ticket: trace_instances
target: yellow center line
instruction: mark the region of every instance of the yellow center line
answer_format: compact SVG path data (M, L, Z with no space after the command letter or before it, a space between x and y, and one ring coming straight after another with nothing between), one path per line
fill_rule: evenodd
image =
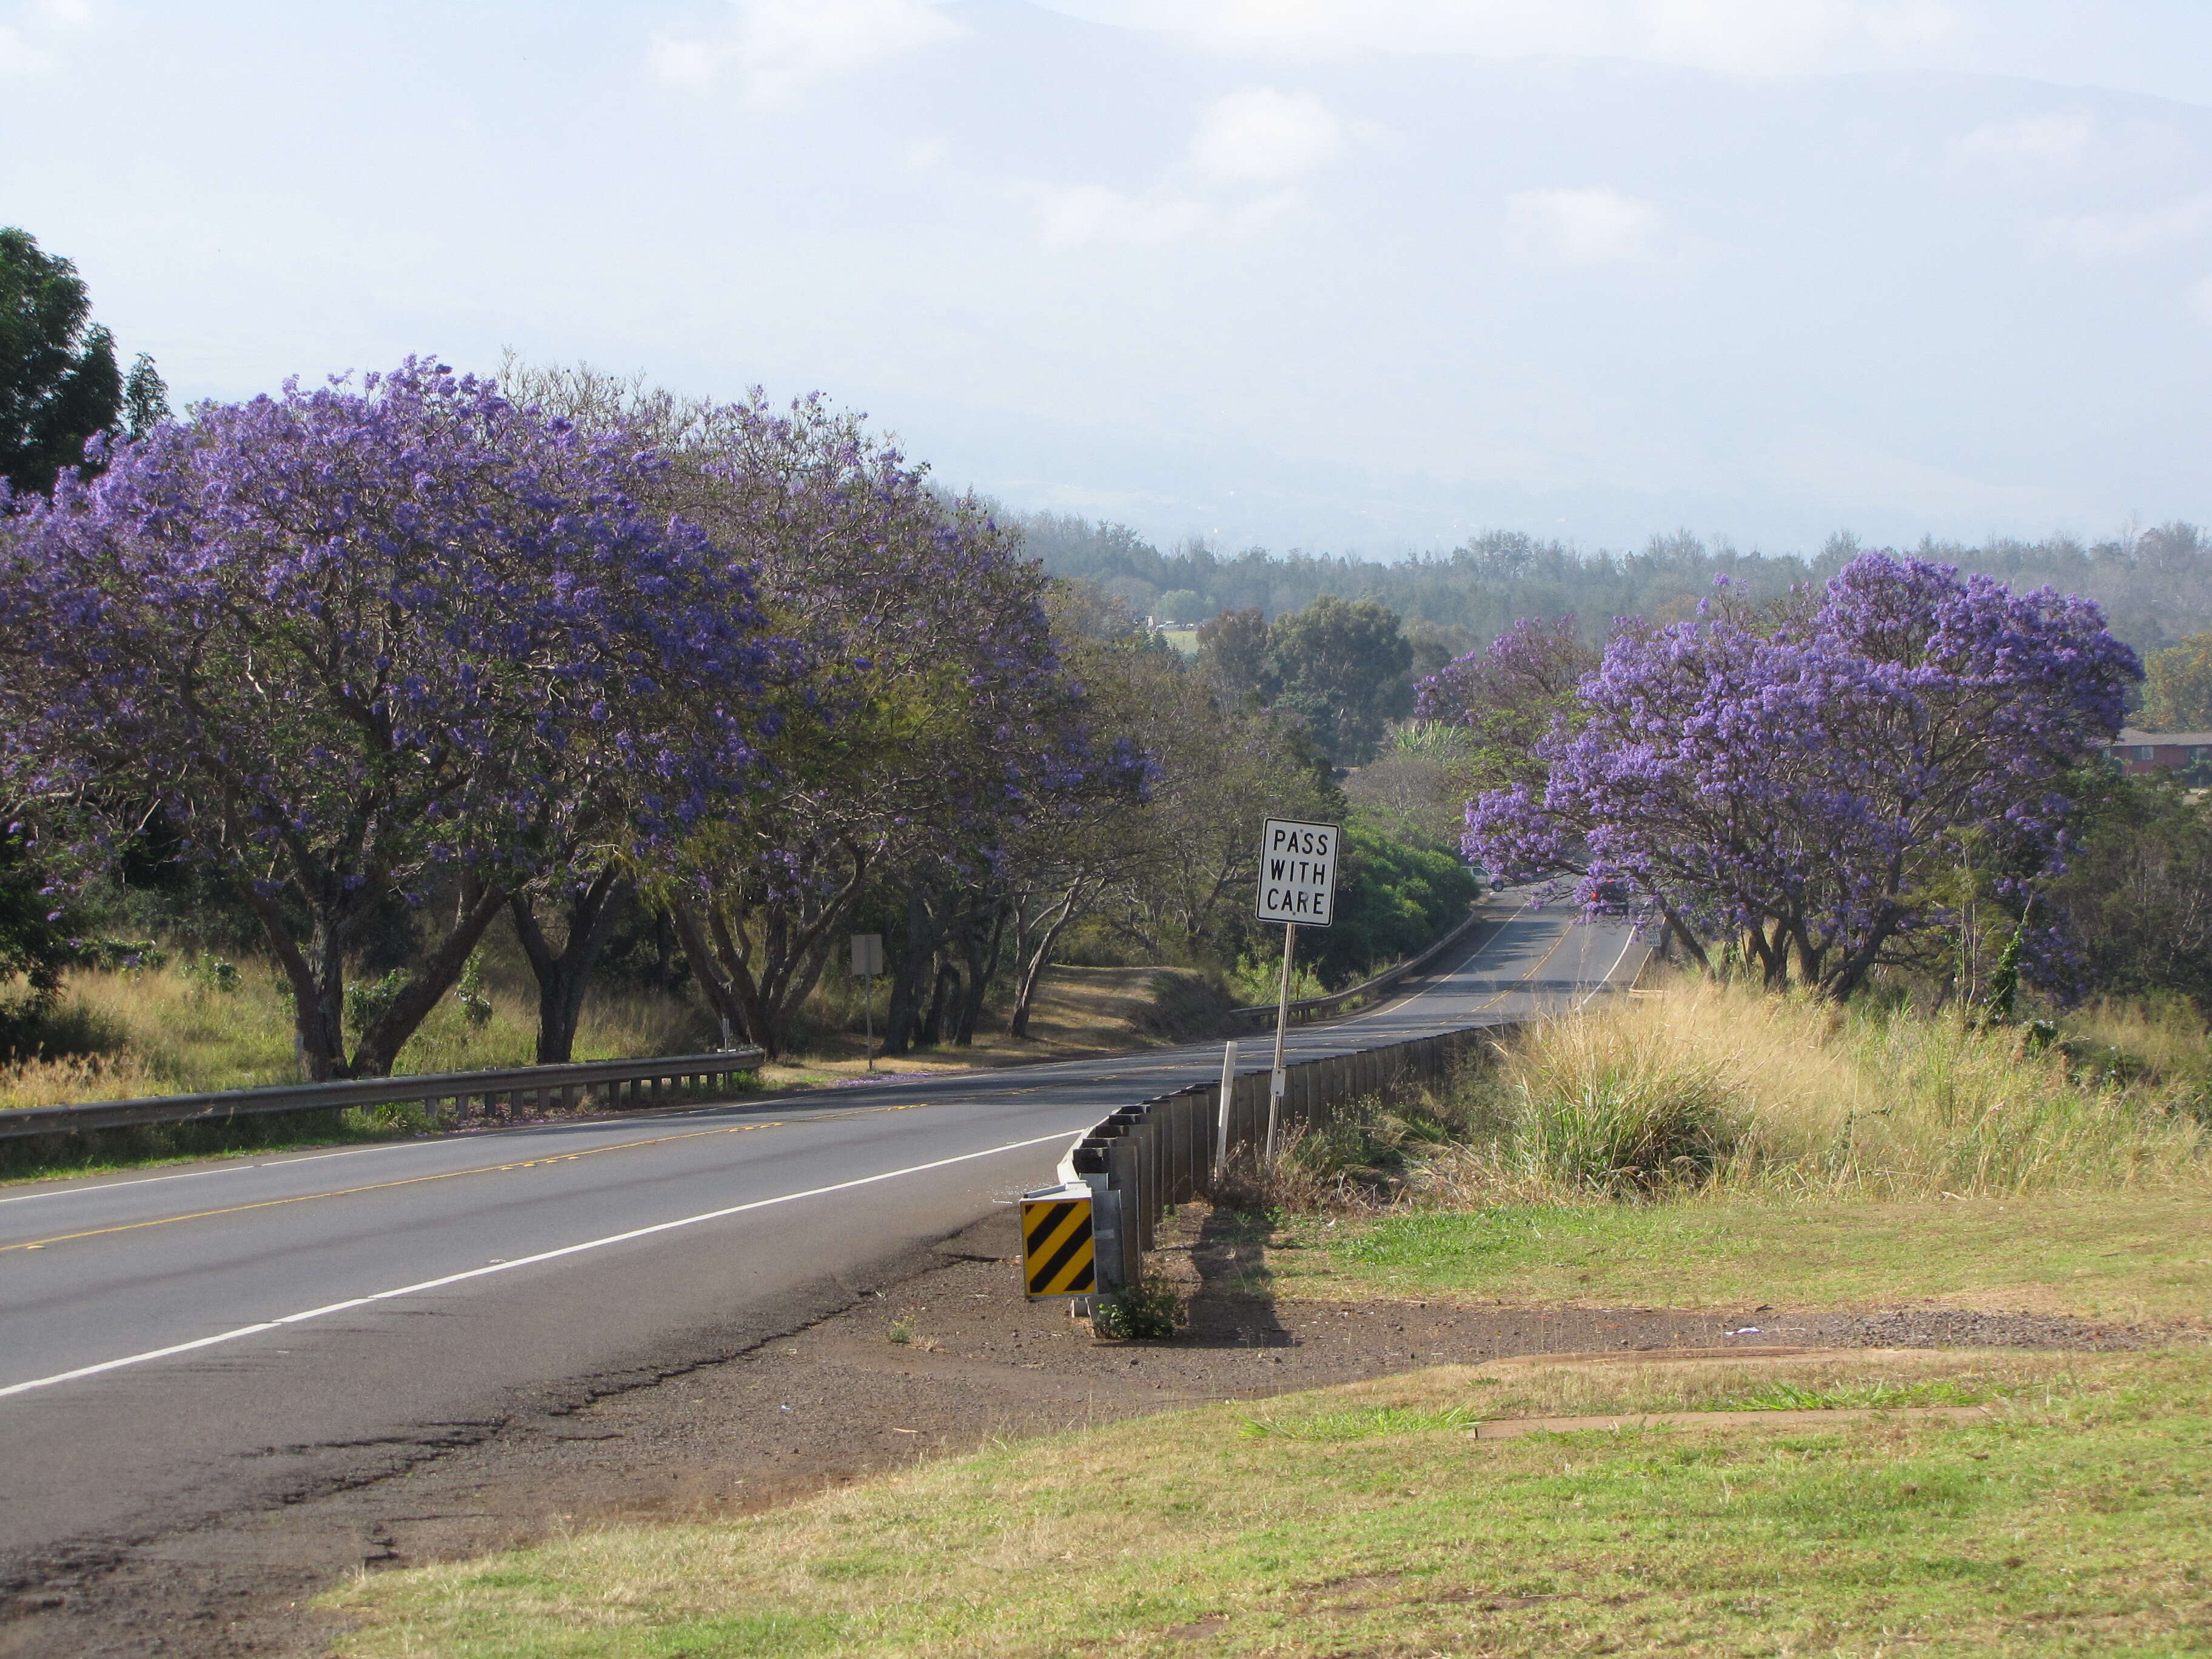
M1522 975L1523 983L1533 978L1535 974L1566 941L1569 934L1564 930L1553 945L1536 963L1533 964ZM1472 1007L1468 1012L1478 1012L1489 1007L1519 987L1509 986L1495 994L1485 1001Z
M641 1139L538 1158L247 1203L53 1236L42 1239L0 1246L0 1254L42 1249L66 1242L311 1201L377 1192L478 1175L506 1172L577 1161L593 1156L697 1139L788 1126L796 1120L771 1120ZM913 1109L926 1103L901 1103L809 1115L804 1121L817 1122Z

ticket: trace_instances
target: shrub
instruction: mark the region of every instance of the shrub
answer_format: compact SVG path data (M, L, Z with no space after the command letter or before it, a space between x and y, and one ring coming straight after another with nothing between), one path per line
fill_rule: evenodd
M1163 1340L1172 1337L1176 1328L1188 1322L1184 1301L1171 1286L1148 1279L1120 1291L1097 1297L1092 1316L1093 1330L1098 1336L1122 1340Z

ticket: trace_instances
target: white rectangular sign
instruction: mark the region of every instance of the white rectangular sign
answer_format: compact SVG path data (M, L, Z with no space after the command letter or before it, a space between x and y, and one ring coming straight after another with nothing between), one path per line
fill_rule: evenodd
M1260 920L1328 927L1332 921L1340 830L1338 825L1268 819L1264 823L1257 909Z
M884 969L883 937L879 934L855 934L851 936L851 970L856 976L872 976L880 975Z

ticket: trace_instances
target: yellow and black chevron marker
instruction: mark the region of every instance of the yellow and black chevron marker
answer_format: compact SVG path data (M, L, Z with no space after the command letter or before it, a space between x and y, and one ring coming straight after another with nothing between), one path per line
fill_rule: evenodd
M1030 1299L1089 1295L1096 1289L1091 1189L1080 1183L1024 1196L1021 1202L1025 1291Z

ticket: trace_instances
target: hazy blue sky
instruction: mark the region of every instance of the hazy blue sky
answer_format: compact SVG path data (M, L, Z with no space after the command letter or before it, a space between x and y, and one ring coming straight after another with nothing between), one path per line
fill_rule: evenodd
M2201 0L708 0L669 5L399 0L373 5L0 0L0 215L78 262L125 350L151 349L182 396L234 396L420 349L489 368L502 349L632 370L702 393L821 389L896 430L944 477L1008 501L1125 520L1158 537L1388 553L1510 526L1618 546L1680 526L1768 548L1812 547L1838 526L1872 538L2118 532L2131 520L2212 519L2212 6Z

